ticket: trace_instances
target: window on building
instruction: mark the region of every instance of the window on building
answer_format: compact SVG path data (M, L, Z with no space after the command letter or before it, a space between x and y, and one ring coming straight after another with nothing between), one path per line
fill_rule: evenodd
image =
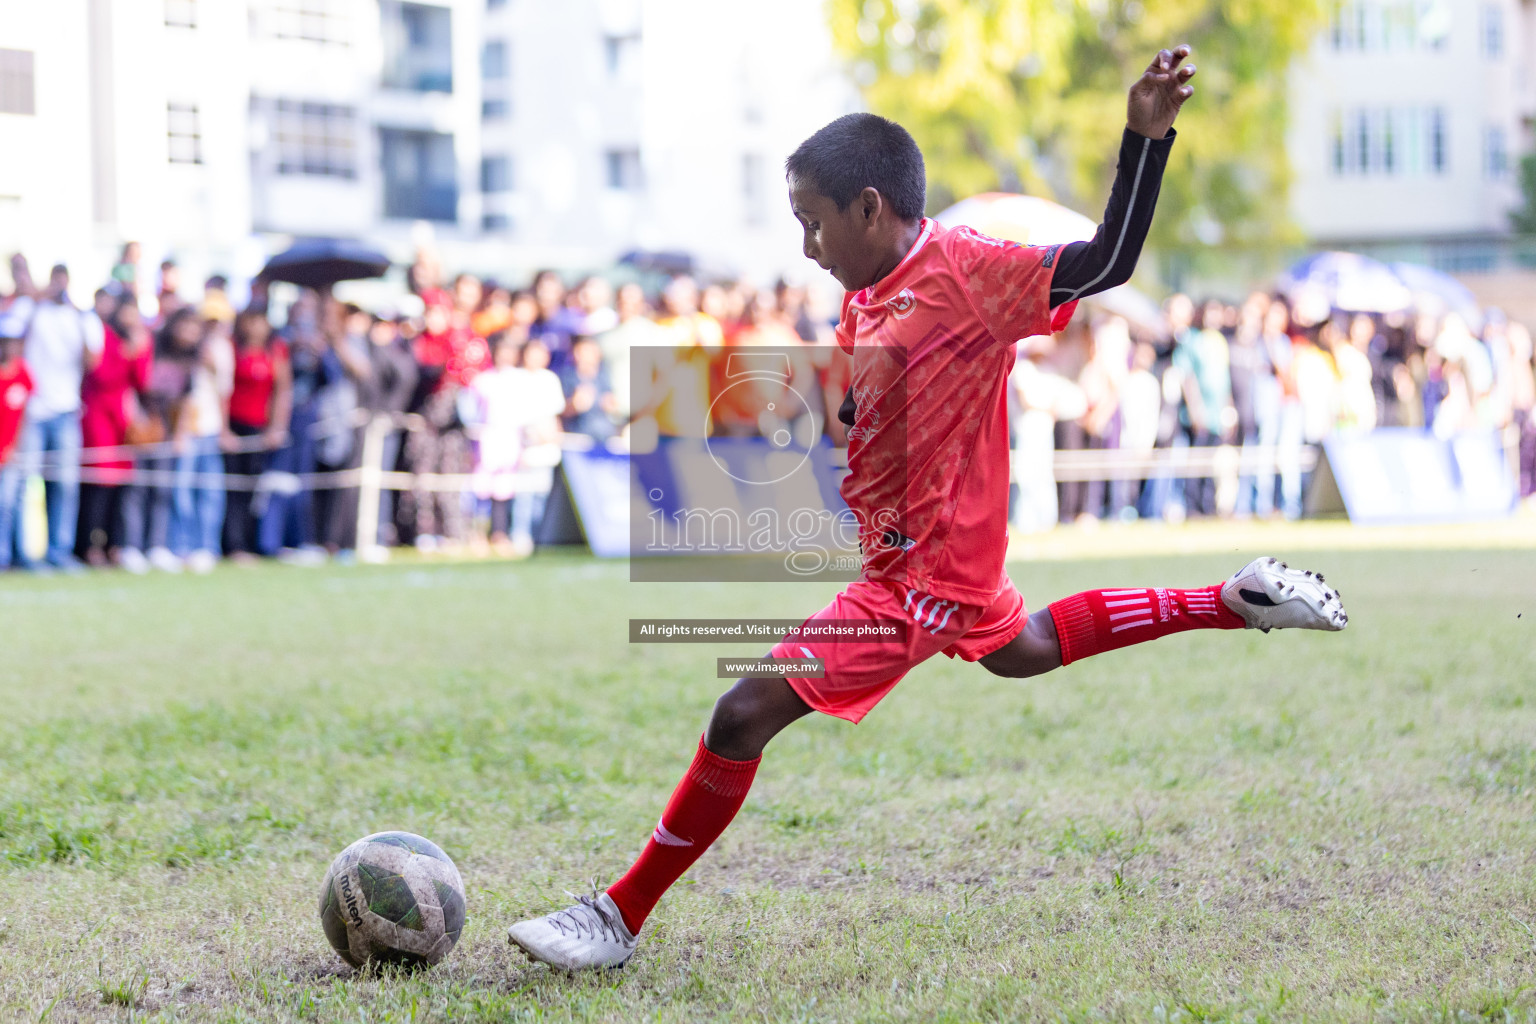
M1481 47L1484 56L1490 59L1500 59L1504 52L1504 31L1503 8L1496 4L1486 4L1483 9L1481 30Z
M457 170L453 135L425 131L385 128L380 130L381 152L384 183L384 216L391 218L456 222L458 199Z
M1439 108L1430 108L1424 113L1427 124L1426 133L1428 137L1427 154L1427 163L1429 172L1438 175L1446 173L1448 163L1448 152L1444 111Z
M1487 178L1497 180L1505 178L1510 171L1506 138L1503 127L1490 126L1485 129L1484 138L1484 170Z
M168 158L170 163L199 164L203 162L201 143L199 110L196 104L167 103L168 141Z
M269 25L271 34L279 38L298 39L336 45L349 45L352 27L348 0L278 0L269 9Z
M513 187L511 158L505 155L483 156L481 164L481 191L485 193L501 193L511 191Z
M500 40L493 40L485 43L482 50L481 68L482 72L482 78L489 80L501 80L509 77L509 60L507 43Z
M639 191L642 187L642 179L640 155L638 149L610 149L605 153L606 176L607 187L612 190L623 191Z
M164 0L164 21L165 25L174 27L197 28L197 5L196 0Z
M1335 175L1381 176L1443 174L1447 169L1448 154L1444 111L1440 108L1415 108L1368 108L1333 112L1329 132L1329 165Z
M1418 49L1442 49L1446 43L1451 25L1451 12L1447 0L1344 0L1333 7L1327 40L1334 50L1348 52L1406 52Z
M637 32L605 35L603 41L605 67L610 79L622 81L635 81L638 77L641 46L641 35Z
M396 0L380 0L381 26L385 53L383 81L386 87L421 92L453 92L452 34L451 11L447 7Z
M506 213L488 212L481 217L481 228L484 233L508 233L511 229L511 219Z
M267 116L276 163L276 172L281 175L304 175L355 179L358 172L358 138L359 123L355 107L286 99L264 100L253 98L252 107Z
M486 5L487 9L494 9L506 6L507 0L486 0Z
M35 115L35 60L33 51L0 48L0 114Z
M510 113L510 108L507 100L499 98L487 98L482 101L481 118L487 121L506 119Z

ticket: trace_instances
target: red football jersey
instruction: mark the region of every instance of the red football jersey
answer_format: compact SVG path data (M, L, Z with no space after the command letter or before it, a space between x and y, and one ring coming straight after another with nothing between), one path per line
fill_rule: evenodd
M927 594L969 604L987 604L997 591L1005 553L1009 468L1006 386L1018 339L1059 330L1071 318L1075 302L1053 310L1048 305L1054 248L1024 246L925 220L919 239L895 270L875 285L845 297L837 334L840 345L852 354L852 389L857 408L855 425L849 429L849 471L840 492L858 519L864 578L906 584Z
M27 402L34 389L34 384L25 362L18 358L9 369L0 368L0 465L5 464L15 447L24 419Z

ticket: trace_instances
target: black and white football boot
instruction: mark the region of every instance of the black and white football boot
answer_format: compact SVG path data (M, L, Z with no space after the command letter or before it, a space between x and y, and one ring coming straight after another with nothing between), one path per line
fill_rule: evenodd
M1293 568L1273 557L1261 557L1253 561L1235 574L1222 586L1221 595L1225 604L1244 619L1248 627L1264 630L1292 628L1342 631L1348 622L1338 591L1326 587L1323 574Z

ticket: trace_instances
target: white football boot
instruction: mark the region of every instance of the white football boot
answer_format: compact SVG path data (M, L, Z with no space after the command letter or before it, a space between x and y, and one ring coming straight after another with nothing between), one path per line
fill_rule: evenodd
M579 896L574 906L542 917L517 923L508 928L508 940L523 951L532 959L563 971L622 967L634 953L638 939L630 933L619 910L605 891L592 896Z
M1268 631L1272 629L1293 628L1339 631L1346 627L1348 620L1338 592L1327 588L1322 574L1293 568L1273 557L1260 557L1241 569L1222 586L1221 597L1230 609L1244 618L1248 627Z

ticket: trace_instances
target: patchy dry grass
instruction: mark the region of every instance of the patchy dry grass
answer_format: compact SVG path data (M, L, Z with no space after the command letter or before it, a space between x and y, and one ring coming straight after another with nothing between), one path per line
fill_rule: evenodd
M862 727L811 720L775 740L739 822L658 909L637 959L623 972L570 979L528 965L505 947L505 924L564 903L563 890L622 872L682 769L717 689L712 658L746 648L627 646L630 615L802 615L829 596L817 587L629 586L621 566L553 556L521 565L222 571L211 577L0 582L0 692L9 720L0 747L0 1019L64 1021L979 1020L1536 1022L1536 551L1460 552L1351 552L1306 556L1343 587L1352 616L1347 634L1193 634L1091 660L1037 681L1014 683L944 659L916 671ZM455 954L429 973L355 974L327 949L313 903L329 857L356 836L387 827L425 833L455 856L470 891L470 923ZM1012 565L1032 605L1089 586L1204 583L1225 576L1245 554Z

